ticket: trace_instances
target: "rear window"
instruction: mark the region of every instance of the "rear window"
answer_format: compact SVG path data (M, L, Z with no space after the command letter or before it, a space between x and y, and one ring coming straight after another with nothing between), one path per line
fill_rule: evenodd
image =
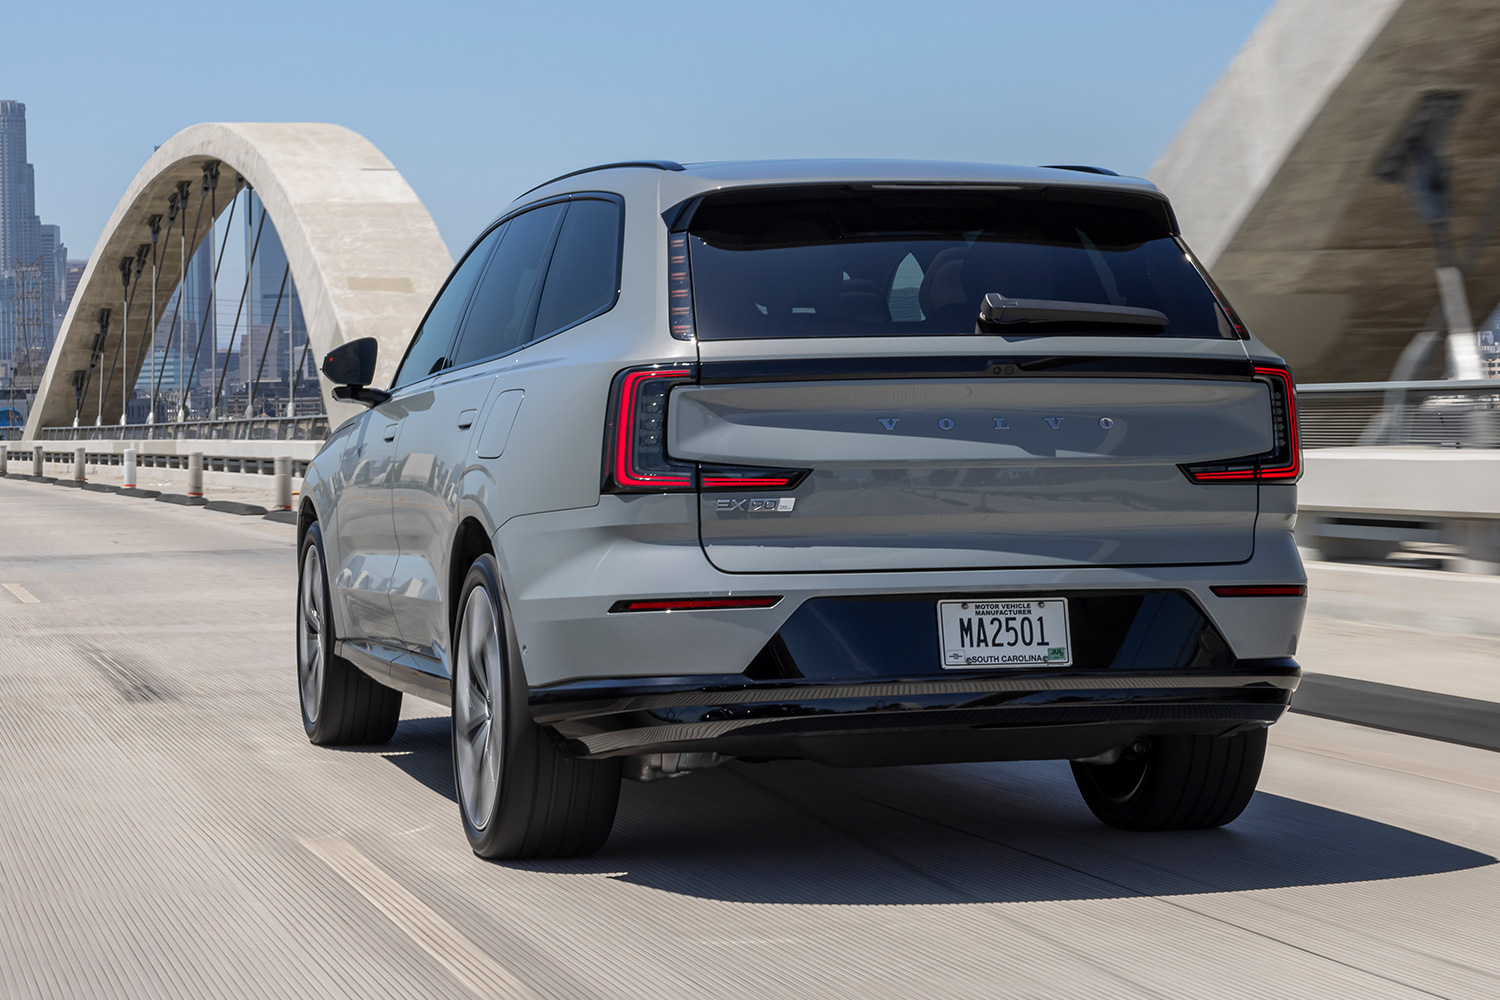
M698 338L709 340L778 338L974 334L983 297L992 291L1014 299L1037 299L1157 309L1169 318L1165 326L1113 326L1051 322L1006 326L1006 337L1080 333L1232 339L1235 335L1211 292L1167 227L1164 213L1145 198L1110 193L1038 189L1019 191L852 190L844 188L727 194L707 201L691 217L689 244L694 316Z

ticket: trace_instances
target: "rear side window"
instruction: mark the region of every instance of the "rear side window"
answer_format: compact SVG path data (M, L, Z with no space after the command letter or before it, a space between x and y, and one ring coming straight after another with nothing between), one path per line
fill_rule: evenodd
M535 326L535 337L545 336L608 310L615 302L619 285L622 226L622 207L614 201L575 198L570 204L547 271Z
M541 206L514 217L507 223L505 233L477 287L452 362L457 367L513 351L525 342L529 315L534 293L565 203Z
M503 235L503 226L492 231L468 253L457 267L434 303L415 336L393 382L393 387L399 387L421 380L451 364L451 359L446 356L472 290L490 254Z
M1213 338L1235 337L1212 293L1166 225L1165 217L1146 197L1052 188L1011 192L821 189L726 194L705 202L691 218L689 245L694 316L698 337L707 340L974 333L984 295L995 291L1007 297L1157 309L1169 318L1165 326L1041 323L1006 326L1006 337L1066 333Z

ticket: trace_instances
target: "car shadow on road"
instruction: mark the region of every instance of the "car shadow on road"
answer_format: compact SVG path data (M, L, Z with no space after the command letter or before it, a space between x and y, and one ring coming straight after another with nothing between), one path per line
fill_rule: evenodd
M457 795L452 766L449 716L442 716L402 719L391 741L380 749L387 759L421 783L456 803Z
M683 895L735 902L849 905L936 904L1094 899L1191 894L1334 884L1434 875L1496 864L1496 858L1421 833L1262 791L1236 823L1219 830L1153 834L1124 833L1099 825L1080 800L1065 762L1030 762L839 770L801 761L755 765L739 763L653 784L624 783L614 832L601 854L585 859L508 863L511 868L568 875L606 873L619 881ZM455 796L446 719L404 720L386 758L417 780L451 799Z

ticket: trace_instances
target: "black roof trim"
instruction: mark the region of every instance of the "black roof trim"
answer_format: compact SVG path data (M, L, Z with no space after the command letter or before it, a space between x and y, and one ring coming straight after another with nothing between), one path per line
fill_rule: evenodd
M1109 169L1095 166L1070 164L1041 165L1041 169L1055 169L1075 171L1110 176L1120 176L1117 172Z
M587 173L616 168L652 168L680 172L685 169L683 165L674 161L662 160L639 160L614 162L588 167L566 173L550 179L522 193L519 198L561 180Z

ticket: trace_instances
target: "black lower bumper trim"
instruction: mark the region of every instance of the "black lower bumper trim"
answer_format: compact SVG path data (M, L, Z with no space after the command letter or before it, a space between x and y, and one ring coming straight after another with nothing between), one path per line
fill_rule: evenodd
M731 755L809 757L835 763L886 763L1091 756L1136 736L1170 732L1220 733L1279 720L1297 684L1300 670L1291 659L1239 661L1233 670L1209 673L1017 672L912 677L858 682L750 681L744 675L578 682L532 690L531 707L535 720L553 729L578 756L602 757L651 752L714 751Z

